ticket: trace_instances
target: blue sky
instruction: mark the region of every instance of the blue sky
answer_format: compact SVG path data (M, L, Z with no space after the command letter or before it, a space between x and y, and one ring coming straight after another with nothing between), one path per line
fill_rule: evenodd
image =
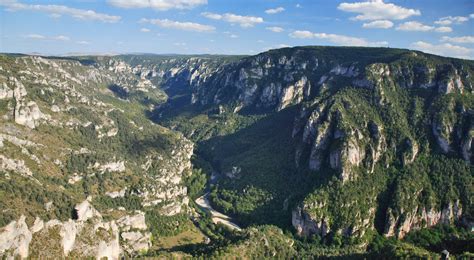
M11 52L52 54L56 55L72 53L129 53L133 52L199 54L254 54L273 48L306 45L384 46L416 49L441 55L474 59L474 0L376 0L372 1L358 0L289 0L285 1L273 0L88 0L53 1L0 0L0 52Z

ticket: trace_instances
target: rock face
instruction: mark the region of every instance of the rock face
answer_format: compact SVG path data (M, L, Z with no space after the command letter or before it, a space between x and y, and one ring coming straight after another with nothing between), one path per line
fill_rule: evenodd
M432 208L428 210L425 207L420 210L417 208L411 211L405 212L400 215L394 212L390 209L388 210L385 231L384 233L386 237L394 236L398 238L402 238L413 229L418 229L422 227L431 227L440 224L451 224L455 221L460 219L462 215L462 209L458 200L453 203L450 203L441 210L437 210Z
M46 58L34 56L3 57L0 66L0 181L7 184L7 190L19 191L25 188L37 194L38 200L9 193L3 220L8 219L9 224L0 228L0 257L62 258L60 257L118 259L122 257L139 256L151 248L151 234L143 212L131 210L115 202L156 210L156 214L171 216L188 210L187 190L184 184L184 177L190 174L192 166L190 160L193 153L193 144L180 134L153 123L144 114L128 115L127 111L150 111L165 100L166 94L157 86L185 81L189 84L200 84L213 70L217 63L207 58L167 60L160 65L133 66L118 57L94 57L89 60L76 59ZM83 197L85 192L90 197L74 206L77 199ZM100 202L103 197L112 201L112 205ZM37 216L32 225L28 216ZM117 89L126 90L121 98Z
M312 219L311 216L298 206L296 209L292 211L292 225L296 230L298 235L303 236L309 236L315 234L322 236L326 236L330 231L328 225L324 219L319 221Z
M99 217L101 216L100 213L95 210L90 203L91 197L89 197L89 198L76 206L75 208L77 215L77 220L80 221L86 221L91 218L96 217L96 216Z
M10 224L0 230L0 255L9 257L18 256L24 258L28 257L29 251L29 244L32 238L32 234L28 228L27 224L25 222L25 216L21 216L19 220L11 222Z
M363 237L366 231L375 229L375 222L385 222L382 228L387 236L403 237L411 229L459 220L471 206L458 189L447 202L432 185L430 175L415 180L428 180L421 189L410 191L410 181L398 186L400 195L410 207L402 206L391 200L388 209L380 209L377 199L384 195L391 184L381 173L396 174L425 158L446 153L451 158L462 158L467 163L473 163L474 114L472 102L474 66L472 62L430 56L421 53L394 49L298 47L271 51L248 57L176 56L145 56L125 55L110 57L69 58L65 59L30 56L4 58L0 71L0 176L10 190L21 190L26 186L43 197L41 203L20 198L11 198L20 205L7 209L11 222L0 230L0 256L41 257L40 249L52 248L44 258L71 257L105 257L116 259L125 256L136 256L152 247L144 212L127 209L124 205L156 210L157 214L170 216L188 211L188 200L184 177L191 173L191 158L194 148L193 143L174 131L150 122L148 117L131 111L143 111L160 119L167 108L179 110L183 106L207 113L211 110L223 117L233 112L243 116L265 113L281 115L289 111L296 115L287 143L294 144L294 171L321 177L322 185L296 205L285 205L285 210L293 206L292 224L301 236L316 234L324 236L334 232L357 238ZM29 228L22 215L35 216L43 209L52 219L37 218ZM245 169L237 166L226 175L231 179L244 179ZM84 191L91 197L72 208ZM423 202L406 195L424 193ZM55 237L50 246L43 244L45 237ZM76 217L67 220L74 209ZM96 210L92 205L100 205L101 211Z
M17 256L24 258L29 256L29 250L30 246L36 247L43 242L35 238L44 236L48 237L52 236L54 232L58 231L61 241L49 241L54 244L44 245L54 248L56 243L62 250L61 255L65 257L69 256L80 257L94 257L98 259L105 257L109 259L119 259L122 255L124 250L130 255L136 255L149 249L151 245L151 233L146 232L147 228L145 221L145 215L142 211L134 215L126 215L116 221L104 221L99 212L90 205L89 200L86 200L75 206L78 216L77 220L70 220L63 222L56 220L51 220L45 223L41 219L37 218L32 226L28 227L23 216L17 221L13 221L8 225L0 230L0 256L12 257ZM58 257L57 252L41 253L44 256L54 256Z

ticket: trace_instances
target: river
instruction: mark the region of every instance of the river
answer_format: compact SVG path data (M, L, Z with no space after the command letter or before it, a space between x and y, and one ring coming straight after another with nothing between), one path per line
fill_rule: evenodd
M233 230L237 230L240 231L241 229L236 223L232 222L232 218L224 214L213 209L210 203L209 198L210 193L209 192L209 187L208 187L205 194L195 200L196 204L202 209L210 213L213 223L217 224L220 223L228 227ZM215 183L218 177L218 175L216 172L212 172L210 180L210 183Z

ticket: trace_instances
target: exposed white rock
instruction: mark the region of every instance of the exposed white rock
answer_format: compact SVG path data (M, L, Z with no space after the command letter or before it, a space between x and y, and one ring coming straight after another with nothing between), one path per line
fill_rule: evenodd
M312 170L319 170L321 166L323 158L323 153L329 144L329 141L331 137L332 133L329 126L329 123L326 122L320 125L319 124L316 134L312 147L309 160L309 168Z
M44 221L42 220L38 217L36 217L36 218L33 225L30 229L30 230L33 234L38 232L42 230L44 226Z
M10 89L4 81L0 86L0 100L5 99L9 99L13 97L13 90Z
M27 103L26 104L22 101L17 100L14 113L15 122L18 124L26 126L32 129L33 129L39 124L39 120L45 118L45 116L40 110L36 102L32 101L31 101Z
M83 177L79 175L76 173L74 173L73 176L72 176L68 179L68 183L70 184L74 184L82 180Z
M4 256L10 258L17 256L23 258L27 258L29 253L29 245L32 238L32 234L29 229L25 221L26 217L22 215L18 221L13 221L5 227L0 229L0 256ZM11 253L4 255L7 251Z
M431 227L440 223L445 224L449 224L456 220L460 219L462 215L462 209L459 200L458 200L453 203L451 202L440 211L433 208L428 209L424 208L420 209L417 207L411 211L404 212L402 209L401 213L404 216L396 215L390 207L387 212L387 218L384 235L388 237L395 236L398 238L403 238L409 231L425 227Z
M17 160L8 158L3 155L0 154L0 170L9 171L15 172L25 176L32 176L33 174L31 170L26 166L24 161L22 160Z
M76 224L73 220L69 220L63 224L62 225L60 232L62 239L63 252L66 257L72 250L74 246L76 238L77 233L81 226Z
M75 209L77 214L78 220L79 221L85 221L89 219L97 216L99 217L101 216L99 212L90 204L91 197L89 197L81 203L77 205L76 205Z
M51 111L56 113L59 112L60 112L60 110L59 106L55 105L52 105L51 107Z
M119 259L120 255L122 252L122 250L119 243L119 233L118 228L113 221L110 226L112 231L113 236L112 240L107 241L101 240L98 247L96 257L98 259L102 259L103 257L107 257L107 258L112 260Z
M312 218L303 208L299 207L292 211L292 225L296 230L298 235L303 236L309 236L313 234L316 234L321 236L325 236L330 230L326 221L325 220L317 221Z
M150 248L151 244L151 233L147 233L143 234L140 232L122 232L121 236L125 243L125 250L130 253L137 252L142 252L146 251Z
M146 230L147 228L145 217L145 213L143 212L138 212L138 213L132 216L127 215L117 220L117 224L121 227L122 230L126 230L127 231L131 229L135 229Z
M102 172L107 172L105 171L114 172L121 172L125 171L125 162L123 161L119 161L115 162L110 162L103 165L101 165L98 163L95 164L94 167L95 168Z
M123 188L122 190L118 191L110 192L106 192L105 196L106 195L112 198L124 197L125 195L125 193L127 189L127 187Z

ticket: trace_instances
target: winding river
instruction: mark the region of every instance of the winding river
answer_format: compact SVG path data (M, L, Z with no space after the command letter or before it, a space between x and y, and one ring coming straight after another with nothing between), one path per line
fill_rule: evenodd
M209 188L207 188L207 192L202 196L196 199L195 201L198 206L202 209L210 213L213 223L216 224L220 223L228 227L233 230L237 230L240 231L241 229L236 223L232 222L232 218L224 214L213 209L210 203L209 198L210 193L209 192ZM218 175L216 172L212 172L210 183L214 183L217 179Z

